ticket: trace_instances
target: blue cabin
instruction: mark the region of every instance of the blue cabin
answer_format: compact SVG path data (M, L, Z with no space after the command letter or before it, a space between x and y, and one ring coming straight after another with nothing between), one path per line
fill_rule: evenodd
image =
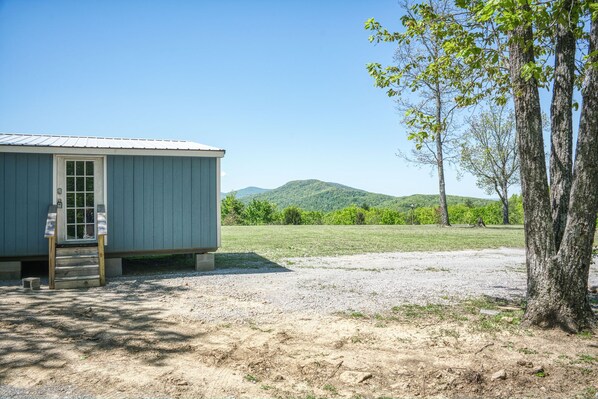
M22 261L49 259L49 288L65 288L103 285L106 277L122 274L122 257L129 255L191 253L196 255L196 269L201 270L212 269L214 265L213 253L220 245L220 163L225 150L187 141L18 134L0 134L0 279L20 278Z

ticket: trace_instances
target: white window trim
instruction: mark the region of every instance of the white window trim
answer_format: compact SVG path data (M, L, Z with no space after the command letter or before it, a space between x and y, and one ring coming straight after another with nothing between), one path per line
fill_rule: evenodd
M80 155L57 154L53 154L53 166L52 164L53 172L52 184L53 190L53 205L57 204L58 166L59 158L64 160L65 158L79 160L87 160L91 157L92 158L101 158L103 165L103 205L105 205L107 218L108 220L108 210L109 208L107 198L108 198L107 193L108 189L107 182L107 156L103 155L87 155L78 154ZM105 236L105 246L109 245L108 244L108 236ZM96 202L96 206L98 205Z

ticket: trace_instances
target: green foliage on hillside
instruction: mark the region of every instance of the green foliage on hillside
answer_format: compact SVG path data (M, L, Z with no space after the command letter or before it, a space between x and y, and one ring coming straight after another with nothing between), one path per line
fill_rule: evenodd
M227 225L257 225L270 224L317 225L321 224L332 225L402 225L406 224L421 225L440 224L440 214L438 206L426 207L416 207L401 211L389 208L351 205L344 208L327 212L305 210L295 206L287 207L281 210L274 204L266 200L252 199L250 203L246 205L236 198L234 194L228 194L222 202L222 224ZM502 204L498 201L491 201L487 204L482 206L474 206L470 203L463 203L449 206L448 210L452 223L474 225L480 217L488 225L502 224ZM510 200L510 216L512 224L523 224L523 210L521 196L513 195Z
M232 191L228 193L223 193L221 194L223 198L227 196L229 194L235 194L236 198L240 199L245 197L270 191L269 189L259 188L260 187L249 186L251 187L247 187L240 190Z
M425 195L419 194L403 197L395 197L388 195L373 193L334 183L323 182L318 180L302 180L298 181L292 181L278 188L261 193L249 195L242 198L237 196L242 201L247 204L253 199L264 200L276 204L279 209L295 206L305 210L327 212L343 209L353 205L365 208L373 207L378 208L386 208L402 212L411 209L411 205L418 207L432 207L438 205L438 195ZM448 205L465 204L476 207L483 206L493 202L492 200L454 196L447 196Z

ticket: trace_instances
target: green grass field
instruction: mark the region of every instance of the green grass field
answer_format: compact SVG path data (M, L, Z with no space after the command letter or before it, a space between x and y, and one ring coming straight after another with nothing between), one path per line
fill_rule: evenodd
M455 227L445 228L434 226L374 226L370 225L358 226L332 226L328 225L306 226L222 226L222 246L219 253L255 253L265 258L275 261L288 257L319 256L329 256L381 252L443 251L507 247L524 247L523 226L493 226L486 228Z

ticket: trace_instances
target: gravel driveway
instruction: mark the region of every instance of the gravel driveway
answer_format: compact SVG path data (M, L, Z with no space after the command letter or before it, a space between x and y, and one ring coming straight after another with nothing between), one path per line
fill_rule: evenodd
M125 290L152 295L152 286L189 288L174 296L164 296L163 301L175 301L172 305L176 312L192 313L192 317L206 321L263 320L276 313L314 313L324 315L336 312L355 311L371 314L390 310L394 306L404 304L448 303L456 300L484 295L509 299L524 299L526 282L524 249L497 249L444 252L387 253L333 257L295 258L280 261L282 267L249 269L228 269L207 273L195 273L161 276L125 277L114 280L105 288L118 291ZM598 285L598 271L594 263L590 275L590 285ZM223 297L230 302L229 307L221 302Z
M556 331L525 334L505 322L486 332L476 317L464 324L436 319L411 323L388 318L380 325L376 318L339 316L334 312L390 313L391 307L407 303L445 303L485 295L513 299L523 298L525 288L524 251L519 248L453 252L385 253L351 256L283 259L278 266L258 255L238 254L221 255L220 268L210 273L187 272L132 275L109 279L107 286L80 290L57 290L23 291L16 281L0 283L0 398L74 398L165 397L222 397L243 398L266 397L329 397L327 386L333 386L339 397L423 397L432 394L442 397L508 397L566 397L594 384L595 365L584 360L598 358L593 340ZM551 376L540 386L524 365L534 363L548 368ZM367 381L357 384L341 376L358 371L372 373ZM490 380L492 372L505 368L509 378L499 383ZM595 263L590 273L590 285L598 285L598 271ZM169 270L178 265L167 264Z

